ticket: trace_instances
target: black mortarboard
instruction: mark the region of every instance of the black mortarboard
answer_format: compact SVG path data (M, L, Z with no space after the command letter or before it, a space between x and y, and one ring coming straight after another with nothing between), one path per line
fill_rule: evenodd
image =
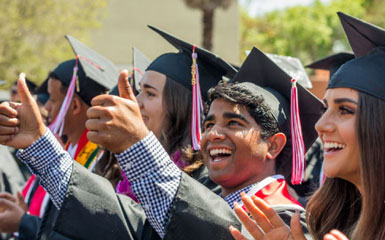
M134 85L136 92L139 92L140 90L140 84L139 84L142 77L147 68L150 64L151 62L138 48L134 47L133 47L132 51L133 57L132 63L133 67L133 79Z
M328 70L330 73L330 77L345 63L348 61L352 60L354 57L354 55L350 53L341 52L341 53L334 54L316 61L306 66L307 68Z
M238 82L243 84L256 95L262 95L264 98L266 103L271 109L271 113L276 120L281 131L290 137L290 104L292 83L291 82L292 77L290 76L261 51L257 48L253 48L241 67L239 71L232 82ZM314 127L320 116L320 109L322 105L321 101L310 92L297 83L300 118L302 123L303 137L305 148L308 149L318 136Z
M369 23L348 15L341 12L337 12L339 17L342 25L351 47L356 57L359 57L365 55L373 49L373 48L381 46L385 46L385 30L379 27Z
M60 63L50 74L50 76L54 76L60 80L64 86L69 86L72 79L74 68L78 60L78 69L77 73L78 81L78 85L75 92L89 105L93 97L104 93L109 89L116 85L119 74L115 66L112 62L73 37L66 35L66 38L72 47L77 59L73 59Z
M147 70L152 70L164 74L190 90L192 89L191 82L191 73L192 59L193 45L177 38L159 29L152 26L147 26L159 34L171 44L180 51L177 53L167 53L160 56L156 59L148 66ZM201 48L196 47L195 51L197 54L197 60L199 72L200 86L203 100L207 101L207 91L218 83L224 76L230 79L235 76L236 72L235 68L221 58L211 52Z
M303 87L308 88L312 88L312 84L306 72L300 59L293 57L274 54L264 53L268 57L283 70L290 76L291 76L296 79L298 83L300 83ZM247 56L251 52L248 50L245 52Z
M333 75L328 84L328 88L334 88L345 87L354 89L372 95L385 101L385 83L383 78L385 75L385 30L366 22L339 12L338 14L350 44L355 54L356 58L346 63Z

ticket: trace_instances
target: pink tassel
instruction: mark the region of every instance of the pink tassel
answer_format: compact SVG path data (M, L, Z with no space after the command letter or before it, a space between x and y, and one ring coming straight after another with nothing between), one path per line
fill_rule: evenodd
M64 126L65 117L72 100L74 93L77 79L78 63L79 56L76 57L76 62L73 71L73 75L69 86L64 100L62 105L58 114L54 120L49 126L49 129L55 134L59 134L59 136L62 136L62 133Z
M319 187L320 187L324 184L326 177L323 171L323 164L325 163L322 163L322 166L320 172L319 183Z
M298 96L296 84L296 80L292 78L291 99L290 113L291 125L292 151L292 174L291 183L295 185L301 184L304 178L305 160L305 148L303 139L302 130L299 111L298 102Z
M200 88L199 77L199 72L198 65L196 61L197 57L197 53L195 51L196 46L194 44L193 48L192 57L192 72L191 70L192 78L192 117L191 126L192 144L193 150L200 150L201 130L201 111L203 111L203 106Z

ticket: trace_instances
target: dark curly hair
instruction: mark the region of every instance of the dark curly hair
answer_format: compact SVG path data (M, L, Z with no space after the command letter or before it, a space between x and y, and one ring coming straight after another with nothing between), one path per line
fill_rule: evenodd
M216 99L223 99L232 104L238 104L247 107L247 111L261 128L261 136L263 140L265 140L277 133L281 132L279 128L278 123L271 113L271 108L266 104L265 99L261 96L257 96L248 89L246 85L237 83L232 83L220 82L219 84L208 91L209 106ZM287 140L286 144L284 148L276 159L276 171L281 174L287 179L289 179L291 170L291 145L290 136L286 136Z
M256 96L244 86L240 84L234 83L229 83L221 82L215 87L210 89L208 92L209 106L216 99L220 98L225 100L233 104L239 104L243 106L246 106L249 113L254 119L261 128L261 135L264 140L270 137L279 132L278 124L272 115L270 107L266 104L264 98L261 96Z

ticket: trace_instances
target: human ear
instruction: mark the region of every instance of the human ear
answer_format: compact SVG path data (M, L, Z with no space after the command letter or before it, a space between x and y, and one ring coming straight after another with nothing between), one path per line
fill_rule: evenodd
M75 96L74 95L72 102L72 109L71 107L73 115L75 115L79 114L82 110L82 104L80 100L80 99Z
M275 134L268 139L269 144L270 143L266 157L269 159L276 159L276 158L280 153L285 146L286 142L286 137L284 133L280 132Z

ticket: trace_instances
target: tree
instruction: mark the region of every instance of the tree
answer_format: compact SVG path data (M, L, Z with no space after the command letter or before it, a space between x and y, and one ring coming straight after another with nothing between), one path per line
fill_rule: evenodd
M243 51L251 49L252 46L256 46L269 53L299 57L304 63L308 63L316 59L327 56L335 51L348 51L349 49L343 29L336 13L338 11L342 11L348 14L361 18L365 16L364 0L333 0L329 3L325 4L317 0L311 5L307 6L297 6L268 13L251 19L244 10L241 15L241 47Z
M15 81L19 72L24 71L34 82L42 82L50 70L60 62L74 57L73 53L68 43L64 37L65 33L71 35L86 42L88 30L97 27L103 14L104 8L107 4L107 0L68 0L64 1L58 0L0 0L0 7L2 11L0 18L0 79L5 79L9 83Z
M216 9L219 8L226 9L230 7L233 2L236 2L236 0L184 0L185 3L188 7L196 9L200 9L202 12L202 25L203 29L202 34L202 40L203 38L202 46L208 50L212 50L212 41L214 22L214 14Z

